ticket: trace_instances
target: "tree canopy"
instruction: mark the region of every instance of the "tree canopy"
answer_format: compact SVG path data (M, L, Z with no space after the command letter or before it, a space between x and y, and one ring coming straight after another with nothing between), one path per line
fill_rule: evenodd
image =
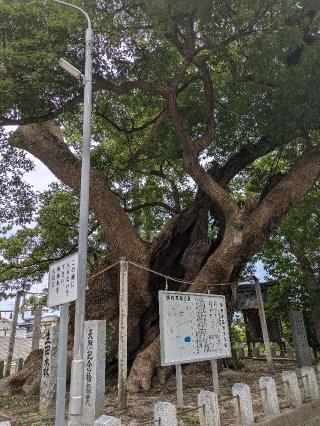
M319 5L317 1L270 0L240 1L189 0L119 1L73 0L91 15L95 34L94 51L93 100L90 199L92 219L99 229L98 247L108 252L107 263L122 256L134 262L182 279L193 280L192 291L201 291L201 285L228 284L212 288L225 294L231 307L235 292L232 283L238 280L242 270L291 211L299 204L318 181L320 172L319 117ZM37 217L42 222L31 231L23 229L7 243L20 248L25 232L37 232L44 245L37 245L39 258L66 253L75 241L77 198L80 186L81 125L83 87L59 70L58 61L61 56L83 70L85 24L75 12L53 3L0 0L1 17L0 56L0 122L2 126L19 125L18 129L0 145L2 150L9 146L21 159L19 177L26 167L21 150L26 151L41 160L69 190L53 189L42 204ZM132 317L129 333L129 349L135 351L144 344L133 365L130 384L133 389L148 388L157 358L157 291L165 282L139 270L131 270L129 310ZM105 277L88 287L89 313L105 316L111 326L115 327L117 312L109 307L117 304L117 284ZM53 240L51 230L60 230L55 206L66 210L70 232ZM9 207L25 221L31 220L30 201L26 195L21 213L17 211L15 202ZM104 312L93 296L98 289L106 304ZM21 193L27 194L28 190L20 178L17 187ZM139 375L140 367L150 366L148 374Z

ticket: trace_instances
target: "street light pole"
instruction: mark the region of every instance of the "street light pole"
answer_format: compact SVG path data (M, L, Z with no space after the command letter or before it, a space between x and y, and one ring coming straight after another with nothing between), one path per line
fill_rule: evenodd
M84 367L83 362L83 344L85 313L85 302L87 259L88 225L89 209L89 190L90 168L90 148L91 126L92 94L92 63L93 41L93 32L91 26L91 22L88 14L79 7L60 0L51 0L53 1L76 9L84 15L88 24L85 37L86 46L85 53L84 97L83 124L83 140L82 155L81 178L80 203L79 235L78 250L79 255L78 276L78 296L76 302L74 329L74 335L73 358L71 372L70 398L69 411L70 417L69 426L77 426L81 425L83 382Z

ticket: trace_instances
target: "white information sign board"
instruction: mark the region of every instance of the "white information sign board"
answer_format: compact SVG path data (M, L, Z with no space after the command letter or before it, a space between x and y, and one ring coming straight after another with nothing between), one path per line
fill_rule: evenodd
M204 360L231 357L231 348L227 315L225 297L221 295L178 292L164 291L159 291L160 332L161 346L161 366L201 361Z
M52 307L64 304L73 301L77 299L78 273L78 253L66 257L59 261L50 265L49 270L48 297L47 306Z

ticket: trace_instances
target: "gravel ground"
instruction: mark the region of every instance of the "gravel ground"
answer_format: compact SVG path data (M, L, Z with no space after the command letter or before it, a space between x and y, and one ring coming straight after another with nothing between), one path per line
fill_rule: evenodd
M153 406L158 401L165 401L176 402L175 385L174 375L162 386L156 378L150 391L129 395L129 408L121 413L117 409L117 391L115 378L108 380L106 388L106 397L105 414L113 415L121 418L123 426L135 426L152 419L153 415ZM265 360L245 360L243 369L236 371L227 369L223 369L220 375L220 395L221 425L225 426L234 424L232 401L227 399L231 394L231 388L234 383L239 382L247 383L251 388L254 411L256 422L263 418L259 386L259 377L268 374ZM183 372L184 394L186 407L178 410L179 426L190 426L199 424L197 411L182 412L189 408L196 407L198 392L202 389L210 390L212 386L210 364L203 362L184 366ZM0 396L0 421L10 420L12 426L50 426L54 425L53 417L41 417L38 412L38 398L18 395L13 397ZM275 361L275 371L273 376L277 384L277 389L282 411L288 408L284 398L284 391L281 376L282 371L296 368L295 363L291 361ZM316 424L310 422L310 426Z

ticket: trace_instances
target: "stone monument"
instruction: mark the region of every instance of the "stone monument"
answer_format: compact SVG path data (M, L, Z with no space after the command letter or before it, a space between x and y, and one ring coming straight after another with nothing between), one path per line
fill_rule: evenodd
M42 368L42 372L40 388L40 407L39 405L40 414L43 415L53 414L55 410L55 402L57 379L58 344L58 328L55 324L46 331L44 339L43 357Z
M86 321L84 331L84 375L83 398L83 404L81 425L92 426L97 418L103 414L104 405L105 379L106 342L106 320L93 320L91 321Z
M298 367L308 366L312 366L312 361L304 323L302 312L298 311L289 311L289 317L294 345L296 355L296 359Z

